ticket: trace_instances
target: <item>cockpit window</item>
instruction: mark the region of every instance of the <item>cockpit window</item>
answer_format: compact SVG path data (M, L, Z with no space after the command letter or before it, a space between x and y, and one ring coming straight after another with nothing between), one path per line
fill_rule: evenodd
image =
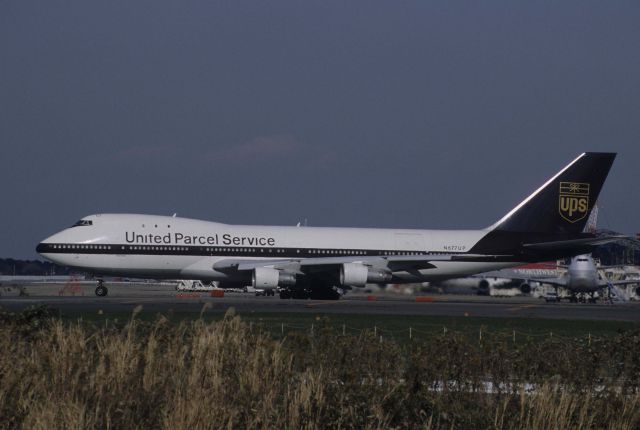
M83 226L90 226L93 224L91 220L80 220L76 222L72 227Z

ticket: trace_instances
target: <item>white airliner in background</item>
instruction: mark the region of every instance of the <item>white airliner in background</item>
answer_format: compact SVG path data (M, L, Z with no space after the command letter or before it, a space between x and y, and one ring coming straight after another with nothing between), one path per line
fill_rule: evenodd
M256 288L279 289L281 298L315 298L338 299L343 288L362 287L367 283L407 283L446 279L534 262L587 253L596 245L613 240L582 232L588 216L598 196L615 157L614 153L583 153L492 226L481 230L420 230L262 226L233 225L175 217L129 214L103 214L87 216L70 227L42 241L36 251L53 262L100 276L109 275L161 279L195 279L218 282L222 288L252 284ZM102 297L108 293L103 281L99 278L96 294Z
M556 290L556 297L561 298L557 294L560 287L569 293L568 300L574 302L588 298L584 296L589 295L589 301L596 301L595 293L599 292L602 298L604 290L620 299L624 292L617 287L635 284L640 284L640 279L608 280L599 273L606 269L625 266L598 266L590 254L585 254L572 257L569 265L559 265L550 262L488 272L464 278L458 278L448 279L436 285L448 293L489 295L491 288L499 289L504 288L518 288L522 294L529 294L535 286L545 284L553 286ZM558 274L558 268L567 269L562 274Z
M639 279L629 280L608 280L600 275L599 270L607 267L598 267L590 254L584 254L572 258L569 265L565 266L567 270L562 276L551 278L541 278L543 279L531 278L529 281L548 284L556 288L563 288L569 291L571 301L578 301L577 294L585 293L590 295L590 301L595 301L595 293L599 291L607 289L611 295L613 287L640 283Z

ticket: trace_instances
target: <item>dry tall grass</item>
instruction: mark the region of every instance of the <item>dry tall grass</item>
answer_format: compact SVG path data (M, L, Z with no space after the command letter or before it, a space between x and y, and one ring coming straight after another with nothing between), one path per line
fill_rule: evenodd
M161 316L153 325L132 320L122 328L109 324L97 329L85 323L68 324L55 319L42 323L9 321L0 328L0 428L168 428L172 429L227 428L311 428L531 428L593 428L630 429L640 427L640 397L630 385L635 367L622 352L610 352L608 356L623 366L614 378L603 379L604 370L585 383L574 384L561 372L552 379L537 368L541 365L534 360L535 373L516 361L522 352L506 350L499 345L477 347L464 339L445 338L407 347L365 336L339 336L326 327L311 335L300 333L278 341L244 323L240 318L229 313L222 322L206 323L201 320L174 324ZM522 390L524 378L542 382L532 394ZM487 392L486 381L502 384L499 392Z

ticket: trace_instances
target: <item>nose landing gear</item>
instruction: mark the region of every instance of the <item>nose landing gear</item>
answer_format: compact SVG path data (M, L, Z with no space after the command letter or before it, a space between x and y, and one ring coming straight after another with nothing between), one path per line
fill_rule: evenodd
M108 292L108 289L104 286L104 282L102 279L98 279L97 282L97 286L95 290L95 292L96 296L101 297L107 296Z

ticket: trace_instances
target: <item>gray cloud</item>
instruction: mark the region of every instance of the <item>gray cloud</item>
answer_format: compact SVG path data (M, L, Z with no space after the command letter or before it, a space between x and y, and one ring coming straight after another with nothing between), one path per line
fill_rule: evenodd
M209 150L205 157L208 162L219 163L227 165L231 164L235 166L256 163L271 162L276 159L289 158L305 155L310 155L310 147L300 142L290 135L277 135L271 136L256 137L247 142L222 148Z

